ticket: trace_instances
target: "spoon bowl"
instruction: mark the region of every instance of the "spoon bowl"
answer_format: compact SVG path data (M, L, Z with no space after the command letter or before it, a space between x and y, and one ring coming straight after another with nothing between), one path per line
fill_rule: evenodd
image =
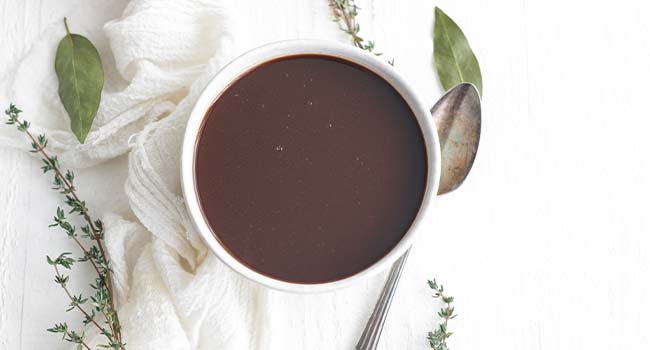
M462 83L451 89L432 107L431 112L436 124L441 150L441 160L442 168L438 196L453 191L463 183L471 169L477 153L481 128L481 110L480 97L478 91L474 85L467 83Z

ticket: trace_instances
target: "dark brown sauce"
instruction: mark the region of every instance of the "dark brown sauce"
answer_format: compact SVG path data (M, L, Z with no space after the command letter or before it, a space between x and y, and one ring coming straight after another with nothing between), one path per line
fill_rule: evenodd
M394 88L374 73L353 63L326 56L303 55L286 57L264 63L239 78L214 102L203 123L197 144L195 164L196 187L203 213L217 239L239 260L254 270L273 278L296 283L318 283L339 280L362 271L387 254L407 232L420 207L426 186L427 158L422 133L410 108Z

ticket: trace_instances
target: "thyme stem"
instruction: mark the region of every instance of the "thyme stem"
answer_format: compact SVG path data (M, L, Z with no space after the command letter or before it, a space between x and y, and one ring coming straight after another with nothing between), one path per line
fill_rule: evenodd
M38 145L36 149L44 158L51 163L56 174L62 181L69 194L78 202L82 202L79 198L76 192L76 188L68 181L57 164L49 154L45 151L45 147L41 145L29 130L25 128L24 132L29 138L33 144ZM89 215L87 209L82 210L82 216L90 228L93 234L92 236L98 247L103 260L107 263L108 259L103 246L102 235ZM109 292L110 308L113 312L117 324L119 325L119 320L116 312L114 312L115 308L113 299L113 291L111 273L110 269L106 269L104 274L101 272L93 259L88 259L99 276L105 276L105 281ZM109 325L116 338L121 342L121 331L119 327L115 327L110 321ZM72 237L84 254L88 255L89 253L76 237ZM108 321L109 318L105 311L102 311ZM20 119L15 119L20 123Z
M375 42L371 40L366 41L365 39L360 36L360 26L357 21L356 17L360 8L355 4L354 0L328 0L331 8L334 19L339 25L339 28L350 36L352 44L356 47L374 54L381 57L382 53L374 52L375 46ZM394 64L394 59L387 62L392 65Z
M86 318L88 320L92 323L104 334L106 333L106 330L97 323L92 316L85 311L79 304L70 292L65 283L59 283L62 288L65 292L71 302L71 305L78 309ZM64 277L60 272L57 265L53 265L57 278L60 279Z
M66 202L72 209L69 213L79 213L87 225L81 228L88 238L96 244L87 249L78 238L75 227L66 220L65 213L62 209L58 208L52 226L60 226L80 249L83 254L78 260L68 257L69 253L63 253L57 258L53 260L48 257L48 263L54 266L56 276L55 280L64 290L71 302L71 307L67 310L77 309L86 317L84 324L93 323L108 340L108 344L99 346L119 350L125 350L125 345L122 341L121 328L115 305L115 300L112 281L112 272L103 242L104 229L100 220L93 221L86 206L85 202L80 199L73 184L74 174L70 171L63 172L56 156L52 156L46 151L47 141L45 135L36 136L29 131L29 122L20 119L19 115L22 111L12 104L5 112L8 117L7 124L15 125L19 131L25 133L32 144L32 152L40 154L45 165L42 168L44 172L54 171L54 189L65 195ZM69 277L60 274L57 264L69 269L74 263L88 260L97 274L96 284L90 286L98 292L91 298L94 306L93 314L90 314L79 305L88 300L81 297L75 297L66 286ZM47 330L51 332L64 334L64 340L82 345L90 349L83 341L85 336L69 329L66 323L61 323ZM108 328L103 327L94 320L95 311L101 312L106 321Z
M356 21L356 17L359 8L354 4L354 0L330 0L330 5L332 8L335 19L341 24L341 20L345 26L340 28L350 35L353 45L359 48L363 48L362 41L364 40L358 36L358 33Z
M448 331L448 326L449 320L454 318L457 316L454 312L454 308L452 304L455 299L451 296L444 295L444 287L438 284L435 279L432 281L428 281L429 286L434 292L434 298L439 298L443 301L444 305L437 314L441 318L441 322L433 332L429 332L428 337L431 349L436 350L448 350L447 340L453 333Z

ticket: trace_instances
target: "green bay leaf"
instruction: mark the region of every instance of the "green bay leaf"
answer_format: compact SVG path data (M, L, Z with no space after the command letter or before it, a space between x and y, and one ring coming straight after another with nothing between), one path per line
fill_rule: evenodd
M84 142L90 130L99 107L104 80L104 73L99 53L93 44L86 38L77 34L71 34L65 21L66 34L59 44L57 49L55 61L55 69L59 83L59 95L63 105L71 120L71 130L80 142Z
M471 48L464 34L458 25L440 9L436 6L435 10L434 39L434 60L439 79L443 88L447 90L461 83L465 82L474 84L482 96L482 78L478 61Z

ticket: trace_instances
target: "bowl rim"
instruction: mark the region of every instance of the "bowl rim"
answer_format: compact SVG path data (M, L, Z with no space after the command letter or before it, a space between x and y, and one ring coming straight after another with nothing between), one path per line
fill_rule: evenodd
M181 153L181 187L192 224L206 245L219 259L233 270L248 279L275 290L299 293L320 293L346 287L356 282L379 273L387 268L409 249L422 229L421 223L424 217L431 215L434 200L438 190L441 167L441 159L438 135L432 118L429 111L410 84L389 64L370 53L349 45L332 41L313 39L298 39L273 42L250 50L237 57L218 71L205 87L198 98L190 114L184 135ZM308 54L330 56L362 66L378 75L391 85L404 99L412 110L423 134L428 162L425 192L418 212L410 227L400 241L383 257L365 269L342 279L323 283L307 284L295 283L276 279L258 272L247 266L232 255L213 234L201 208L196 189L194 165L196 144L205 115L211 106L230 85L252 69L266 62L283 57Z

